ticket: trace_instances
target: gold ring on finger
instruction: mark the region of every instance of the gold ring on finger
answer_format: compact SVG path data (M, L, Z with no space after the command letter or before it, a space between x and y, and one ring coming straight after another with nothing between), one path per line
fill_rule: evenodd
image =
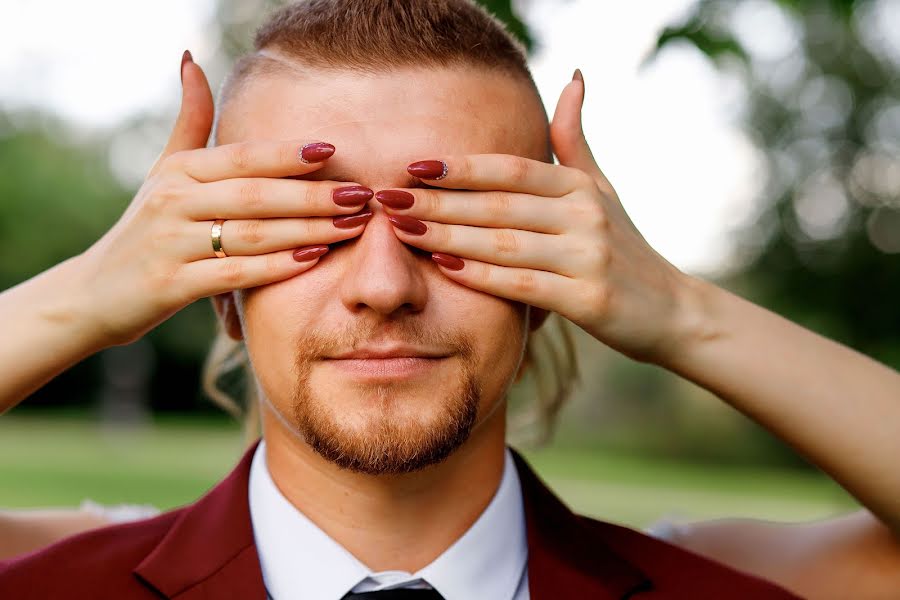
M212 247L216 257L223 258L228 256L225 252L222 246L221 236L222 234L222 227L225 220L223 219L216 219L213 224L211 230Z

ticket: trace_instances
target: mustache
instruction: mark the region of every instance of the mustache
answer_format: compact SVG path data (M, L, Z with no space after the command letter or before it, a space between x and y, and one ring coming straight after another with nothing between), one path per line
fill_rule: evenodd
M475 355L474 345L469 337L457 331L438 328L432 323L426 325L414 319L405 319L388 322L369 320L362 320L350 322L340 329L332 332L316 331L307 331L298 338L296 361L298 365L306 364L345 352L353 351L363 346L390 342L424 347L439 350L448 354L459 354L463 359L471 360Z

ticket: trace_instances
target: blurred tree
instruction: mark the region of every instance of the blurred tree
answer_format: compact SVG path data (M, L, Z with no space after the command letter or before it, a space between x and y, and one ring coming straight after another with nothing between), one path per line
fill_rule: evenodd
M744 126L765 157L766 171L754 220L735 233L739 254L735 272L721 282L776 312L900 369L900 260L900 49L896 37L898 4L883 0L701 0L684 22L666 29L658 38L657 53L676 43L689 43L710 58L724 71L739 76L749 92L742 116Z
M15 115L14 120L8 120L0 139L0 163L5 169L0 181L0 249L0 288L5 289L86 249L118 216L129 200L131 194L120 186L107 167L103 150L104 136L76 141L67 125L47 115L31 113Z
M11 287L60 262L85 250L111 226L127 204L131 194L120 185L108 169L104 149L109 140L102 134L87 135L50 115L37 112L22 112L11 114L0 113L0 163L3 167L3 175L0 179L0 289ZM48 383L27 402L31 406L50 403L84 405L93 398L98 385L99 357L92 357Z

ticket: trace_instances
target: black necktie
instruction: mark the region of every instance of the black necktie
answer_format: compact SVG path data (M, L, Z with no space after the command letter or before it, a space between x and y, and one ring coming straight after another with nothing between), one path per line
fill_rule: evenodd
M443 596L435 589L398 588L396 589L382 590L356 593L352 592L348 592L341 600L444 600Z

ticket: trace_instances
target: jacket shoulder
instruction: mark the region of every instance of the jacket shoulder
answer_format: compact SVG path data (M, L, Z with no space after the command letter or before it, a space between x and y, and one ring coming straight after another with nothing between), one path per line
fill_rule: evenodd
M796 596L774 583L735 569L665 541L627 527L579 515L578 519L587 531L603 539L605 543L626 559L644 571L653 582L653 590L666 598L720 598L723 590L728 590L728 599L733 600L797 600Z
M55 598L84 599L159 598L131 573L152 551L182 514L182 508L148 519L119 524L88 531L63 539L48 547L0 562L0 598L34 599Z

